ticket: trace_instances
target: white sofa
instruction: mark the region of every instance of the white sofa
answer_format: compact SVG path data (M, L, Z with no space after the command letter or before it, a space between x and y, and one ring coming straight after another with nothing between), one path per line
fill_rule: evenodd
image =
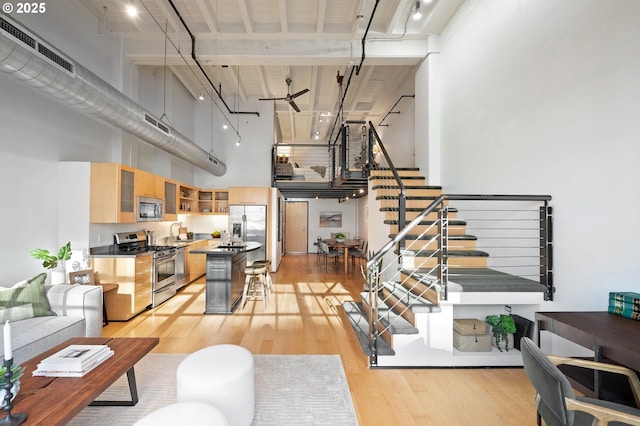
M45 286L45 293L51 309L57 316L43 316L15 321L11 322L12 346L14 362L19 364L73 337L101 337L103 318L102 313L103 295L101 286L85 285L63 285ZM4 335L0 332L0 347L1 359L4 360Z

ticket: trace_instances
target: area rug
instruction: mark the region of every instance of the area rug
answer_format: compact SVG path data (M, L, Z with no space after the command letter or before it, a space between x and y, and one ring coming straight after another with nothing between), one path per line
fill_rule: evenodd
M256 402L255 416L252 425L297 425L358 425L344 370L339 355L254 355ZM139 397L139 403L133 407L87 407L68 425L131 425L141 418L159 408L176 402L176 378L175 373L178 365L188 355L184 354L149 354L135 366ZM99 399L125 399L129 396L127 380L123 377L107 390Z

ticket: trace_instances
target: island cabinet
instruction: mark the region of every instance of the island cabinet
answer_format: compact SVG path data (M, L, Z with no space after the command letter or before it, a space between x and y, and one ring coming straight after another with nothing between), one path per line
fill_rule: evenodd
M188 283L192 282L205 274L206 266L206 255L201 253L193 253L194 251L203 249L209 246L209 240L203 240L201 241L197 241L187 247L185 254L185 274L189 274L185 277L185 281Z
M110 163L92 163L90 174L90 223L136 223L135 204L135 181L136 170L120 164Z
M107 283L114 283L118 285L117 290L106 293L104 295L109 320L120 321L126 321L148 308L152 303L152 252L129 256L107 256L93 257L94 270L98 282Z
M226 314L233 313L239 303L240 303L245 280L246 252L234 252L233 251L220 255L208 255L206 269L206 289L205 314Z

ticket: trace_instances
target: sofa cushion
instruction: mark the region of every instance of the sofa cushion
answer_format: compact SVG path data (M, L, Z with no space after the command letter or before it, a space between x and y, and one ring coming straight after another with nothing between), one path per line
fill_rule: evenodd
M8 308L4 309L0 309L0 324L8 321L12 322L17 321L24 319L34 318L33 303L27 303L21 305Z
M19 283L12 288L0 290L0 310L5 310L21 306L27 304L32 304L33 317L49 316L53 316L57 315L51 309L45 293L44 283L47 275L43 273L24 282Z

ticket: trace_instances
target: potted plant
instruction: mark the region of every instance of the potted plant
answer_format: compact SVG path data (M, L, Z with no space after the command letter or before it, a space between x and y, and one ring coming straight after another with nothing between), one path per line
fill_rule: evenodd
M68 242L59 249L56 255L51 254L47 249L36 249L31 251L30 255L35 258L43 261L42 265L47 269L52 269L51 280L51 284L58 284L66 282L66 273L63 261L70 260L72 252L70 242Z
M494 344L501 352L503 348L507 351L511 348L513 348L513 334L516 330L516 326L512 316L508 314L502 314L498 315L489 315L486 317L486 321L492 328Z
M343 242L346 240L346 236L344 233L340 232L334 234L334 239L338 242Z

